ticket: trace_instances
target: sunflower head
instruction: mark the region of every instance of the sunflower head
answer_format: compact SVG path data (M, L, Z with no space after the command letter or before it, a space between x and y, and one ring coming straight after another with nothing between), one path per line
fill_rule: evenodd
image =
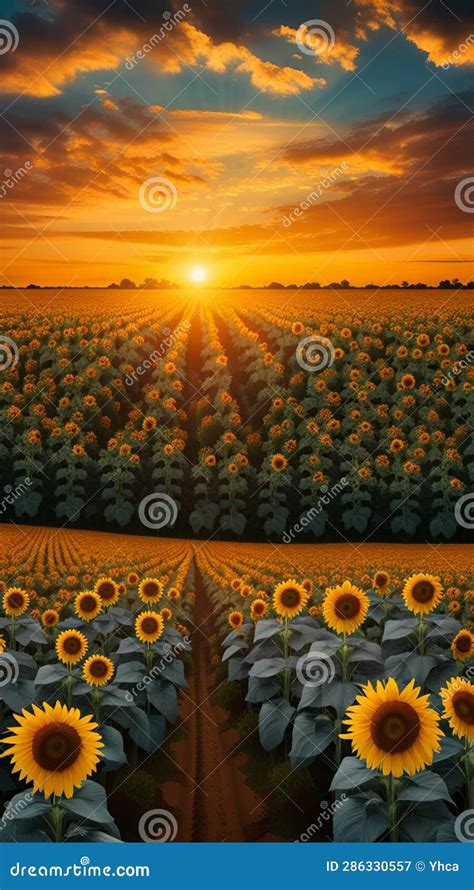
M59 660L66 664L73 665L77 663L82 659L86 652L88 647L88 643L86 637L80 632L74 629L68 629L60 633L56 641L56 652Z
M151 644L157 641L162 635L164 628L164 622L161 614L150 611L139 613L136 619L135 624L135 632L138 639L144 643Z
M19 772L21 778L33 783L33 792L43 792L47 800L52 794L72 798L75 789L80 787L83 781L96 770L103 746L102 738L96 730L97 726L91 714L83 717L77 708L69 708L57 701L53 707L45 702L41 708L32 704L33 713L24 710L22 715L14 715L17 725L8 729L13 734L2 740L10 747L0 755L11 758L13 772Z
M472 634L470 630L464 628L455 636L452 642L451 647L453 658L459 661L466 661L474 654L474 634Z
M46 609L41 615L41 621L44 627L51 628L57 625L59 621L59 613L54 609Z
M440 694L444 708L443 715L447 720L454 735L463 738L467 738L470 744L474 738L474 685L468 679L461 677L454 677L447 683L446 687L440 690Z
M150 577L143 579L139 586L138 591L140 599L146 604L159 602L163 595L163 583L158 579Z
M281 453L278 453L273 455L271 459L271 463L272 469L276 472L281 472L285 470L288 464L287 458Z
M30 599L29 594L21 588L11 587L6 590L3 596L3 608L6 614L11 617L18 617L26 611L29 605Z
M74 605L74 609L77 615L85 621L91 621L102 611L102 602L100 597L93 589L79 593L75 598Z
M294 579L289 579L282 582L276 586L273 596L273 606L278 616L287 619L293 618L302 612L308 603L309 594L305 588Z
M171 610L167 607L163 607L165 608L162 608L160 613L164 621L167 622L171 620L173 614Z
M172 600L176 600L180 598L180 593L179 589L175 587L170 587L167 593L167 597Z
M104 607L110 607L116 603L120 594L119 587L113 579L109 577L102 577L96 583L94 589Z
M251 602L250 612L252 620L257 621L265 617L268 611L268 603L264 600L260 598L256 598Z
M7 648L7 643L4 636L0 634L0 654L2 654Z
M309 594L311 594L313 590L313 581L309 578L305 578L301 583L301 585L305 591Z
M375 574L373 580L373 586L379 596L383 597L387 595L390 591L390 575L386 571L382 570L378 570Z
M127 577L127 582L129 586L134 587L138 584L139 578L138 574L135 572L130 572Z
M427 614L437 607L442 598L443 590L439 577L428 574L419 573L412 576L406 580L402 593L402 596L408 609L416 614Z
M89 685L96 686L101 686L106 684L112 678L114 671L114 665L109 657L98 654L89 657L85 662L83 666L83 675L84 679Z
M362 590L347 580L340 586L327 589L322 605L323 616L328 626L340 634L352 634L364 622L367 615L369 604L369 598Z
M379 680L375 689L370 682L363 689L363 694L356 697L357 704L351 706L347 711L348 731L340 736L351 740L353 749L357 756L365 760L369 768L378 769L385 775L401 776L405 772L412 775L432 763L434 753L440 750L439 739L444 735L439 726L439 716L429 705L429 695L420 696L420 689L414 686L414 679L400 692L395 679L391 678L384 685Z
M237 610L234 610L229 613L228 618L228 623L234 630L238 630L242 626L244 618L243 613Z

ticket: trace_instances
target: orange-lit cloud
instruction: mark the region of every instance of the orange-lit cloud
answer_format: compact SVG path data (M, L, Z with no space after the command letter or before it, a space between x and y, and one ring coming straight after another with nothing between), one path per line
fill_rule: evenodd
M356 67L356 62L359 51L358 47L350 43L347 35L342 32L336 33L334 41L330 32L321 36L315 34L303 25L298 29L293 28L282 24L280 27L272 32L274 36L283 37L287 39L289 43L295 44L302 43L306 49L312 53L318 62L329 65L338 64L344 71L354 71Z

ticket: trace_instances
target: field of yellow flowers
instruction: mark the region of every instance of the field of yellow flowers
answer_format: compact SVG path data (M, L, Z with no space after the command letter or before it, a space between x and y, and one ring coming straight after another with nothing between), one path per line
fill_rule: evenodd
M0 328L9 341L0 384L0 466L11 493L0 509L18 520L144 530L139 505L156 491L172 499L168 533L229 536L264 540L360 539L368 534L405 540L448 539L466 540L465 527L456 517L456 505L470 490L473 357L471 346L472 295L463 291L450 301L443 292L321 292L316 295L269 292L209 292L206 297L187 292L131 293L74 291L57 294L35 292L36 316L27 292L17 292L13 310L7 294L0 295Z
M179 702L184 694L198 716L205 696L187 692L194 671L204 669L213 680L214 693L239 733L238 747L248 758L247 776L239 774L263 800L271 831L282 839L324 840L457 840L473 800L474 673L474 555L465 545L280 545L190 541L9 525L3 527L1 549L3 578L0 588L0 673L1 731L0 792L7 807L0 824L0 841L31 839L39 841L116 841L130 830L128 788L143 773L152 780L160 761L148 761L163 751L170 729L180 724ZM203 640L203 613L215 623L204 665L191 660L192 649ZM181 766L190 769L189 752Z

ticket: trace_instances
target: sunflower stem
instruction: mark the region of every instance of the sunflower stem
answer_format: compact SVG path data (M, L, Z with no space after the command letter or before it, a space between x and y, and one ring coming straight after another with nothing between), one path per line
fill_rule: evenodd
M72 690L73 680L72 671L72 667L69 663L67 666L66 689L66 695L67 705L69 709L72 705Z
M397 810L396 793L394 776L390 772L386 783L387 791L388 813L389 828L390 838L390 842L395 843L398 841L397 823Z
M61 843L63 838L63 827L64 811L60 806L60 797L58 800L55 795L53 798L53 804L51 808L51 825L53 833L54 842Z
M283 692L285 700L289 702L290 698L291 673L291 669L288 668L288 640L289 636L288 625L288 619L285 617L285 628L283 634L283 652L285 664L284 671L284 685Z
M15 650L15 616L13 615L11 616L10 637L10 646L11 650Z
M474 809L474 753L473 748L468 739L466 737L465 742L465 753L463 759L464 771L466 783L466 787L467 809Z
M423 617L423 613L420 613L419 620L418 630L419 644L419 653L422 657L425 653L424 643L425 631L425 627Z

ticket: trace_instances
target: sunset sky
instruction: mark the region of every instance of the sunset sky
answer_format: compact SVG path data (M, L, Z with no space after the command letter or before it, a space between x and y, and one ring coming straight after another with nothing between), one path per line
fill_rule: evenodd
M472 174L474 25L466 3L458 0L334 0L330 2L205 0L47 0L3 1L0 36L0 223L3 284L103 285L126 276L140 282L148 275L185 284L198 266L212 285L325 282L346 278L355 284L473 278L469 245L473 216L454 198L457 184ZM463 199L472 211L472 192Z

